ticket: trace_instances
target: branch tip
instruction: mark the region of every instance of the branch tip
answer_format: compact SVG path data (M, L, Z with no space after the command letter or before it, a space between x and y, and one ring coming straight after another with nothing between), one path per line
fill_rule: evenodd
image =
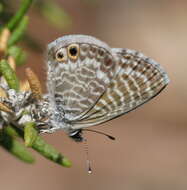
M37 100L43 99L42 98L42 91L41 84L37 76L30 68L26 68L25 73L26 71L26 75L30 86L30 88L33 94L33 97Z
M16 70L16 66L15 59L11 56L8 57L8 62L11 68L15 71Z
M28 80L24 80L26 81L21 81L20 86L20 91L23 92L31 90L30 87Z
M5 50L6 52L7 47L7 43L10 36L10 31L6 28L2 30L0 37L0 54L4 54Z

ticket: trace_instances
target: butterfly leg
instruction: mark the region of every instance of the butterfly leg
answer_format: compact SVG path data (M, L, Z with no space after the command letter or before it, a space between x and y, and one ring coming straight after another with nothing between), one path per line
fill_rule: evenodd
M41 128L40 133L53 133L60 129L61 128L56 128L52 127L54 128L42 129Z

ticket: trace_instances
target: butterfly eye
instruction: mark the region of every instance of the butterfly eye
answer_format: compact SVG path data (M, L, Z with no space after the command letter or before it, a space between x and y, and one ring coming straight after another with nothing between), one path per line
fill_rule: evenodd
M65 61L66 57L65 52L64 53L63 49L61 49L57 51L55 56L56 60L60 62Z
M76 60L79 54L79 45L75 44L72 44L68 46L68 55L70 59L75 60Z

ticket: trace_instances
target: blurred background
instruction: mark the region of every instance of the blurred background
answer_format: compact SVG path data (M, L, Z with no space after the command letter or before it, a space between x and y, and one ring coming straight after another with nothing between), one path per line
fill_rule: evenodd
M170 84L161 94L151 101L133 112L94 128L113 135L117 140L113 142L100 135L87 133L90 157L92 164L93 174L88 175L86 169L86 158L83 144L77 144L70 139L61 131L55 133L50 135L45 135L46 140L55 146L73 162L73 168L67 169L59 166L47 160L33 152L37 158L37 162L33 165L28 165L19 161L3 150L1 150L0 157L0 166L1 170L0 175L1 189L8 190L14 189L25 190L42 189L49 190L54 189L75 190L101 190L105 189L110 190L163 190L187 190L187 118L186 113L187 105L186 101L187 93L186 74L187 76L187 55L186 51L187 37L187 1L181 0L159 0L155 1L145 0L58 0L48 1L37 0L29 11L30 23L25 38L21 45L27 53L27 64L19 68L18 73L21 79L25 78L24 73L24 69L29 66L37 73L43 84L43 89L46 90L45 83L46 79L45 54L46 45L58 37L68 34L83 34L92 35L106 42L113 47L121 47L139 50L159 62L166 70L171 80ZM4 1L7 10L6 15L2 15L1 20L6 20L8 14L12 14L16 11L19 1Z

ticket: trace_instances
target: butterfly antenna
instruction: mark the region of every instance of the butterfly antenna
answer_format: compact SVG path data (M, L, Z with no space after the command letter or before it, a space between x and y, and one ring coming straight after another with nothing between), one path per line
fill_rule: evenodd
M104 135L105 136L112 140L115 140L116 138L103 132L98 131L90 129L81 129L84 131L88 131L93 132Z
M92 173L91 164L89 157L88 148L88 143L86 138L84 138L84 142L83 140L84 144L84 146L86 154L86 161L88 172L88 174L91 174Z

